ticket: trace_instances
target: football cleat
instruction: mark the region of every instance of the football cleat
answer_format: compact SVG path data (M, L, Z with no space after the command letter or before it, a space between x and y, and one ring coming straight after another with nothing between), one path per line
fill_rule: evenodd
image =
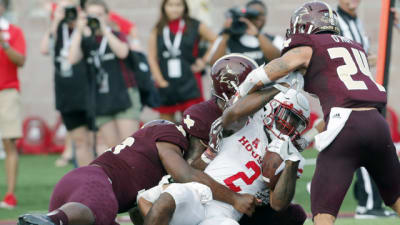
M367 210L359 210L359 208L357 208L355 215L355 219L368 219L381 218L396 217L397 215L396 213L392 211L386 210L384 208Z
M18 222L17 225L55 225L48 216L41 214L27 214L23 215L18 218Z

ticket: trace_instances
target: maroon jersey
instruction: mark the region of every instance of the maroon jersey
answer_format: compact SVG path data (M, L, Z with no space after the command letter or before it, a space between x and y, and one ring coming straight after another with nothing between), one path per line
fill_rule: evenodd
M329 114L332 107L343 107L347 108L368 107L373 107L381 109L386 105L387 96L384 88L373 80L370 72L366 54L361 45L351 40L341 36L329 34L313 34L309 35L303 34L298 34L293 36L285 42L285 47L282 52L283 55L290 49L301 46L310 46L313 50L313 54L305 76L305 91L312 93L318 96L326 119Z
M184 111L182 124L187 133L200 139L207 145L209 141L209 136L210 128L212 124L216 119L222 115L222 110L218 107L215 96L210 99L210 100L200 103L193 105Z
M138 191L144 189L148 189L158 184L160 180L166 173L158 154L158 150L156 146L156 142L168 142L176 145L180 147L183 153L187 150L189 144L185 132L182 127L171 124L157 125L142 128L136 132L131 136L124 140L122 144L116 146L103 154L91 163L102 167L111 180L114 192L117 198L119 205L119 212L125 212L134 206Z

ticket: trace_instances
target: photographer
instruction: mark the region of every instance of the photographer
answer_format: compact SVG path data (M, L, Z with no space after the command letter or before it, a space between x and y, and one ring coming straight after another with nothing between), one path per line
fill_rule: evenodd
M242 53L256 61L260 65L280 56L280 52L278 48L273 45L273 37L260 33L265 23L267 10L264 3L256 0L256 1L247 2L245 11L235 8L228 10L229 17L225 23L225 28L216 43L219 43L217 48L212 58L211 63L213 63L227 53Z
M62 120L68 131L68 134L75 146L77 165L82 166L88 165L94 158L92 148L93 146L91 132L93 129L88 113L87 105L88 101L89 81L87 75L87 70L86 63L82 60L72 66L68 60L69 47L70 47L73 29L75 28L78 11L78 6L74 0L60 0L55 10L53 19L51 22L49 30L43 37L41 45L41 52L46 55L50 53L53 57L54 69L55 93L56 108L61 114ZM69 161L63 155L60 160Z
M101 0L88 0L85 5L85 12L81 12L78 17L76 29L73 35L70 49L69 60L72 65L78 62L83 58L88 63L89 69L89 77L91 85L91 95L90 108L95 109L96 117L96 126L100 129L100 134L108 147L114 146L121 142L124 138L132 134L138 127L138 122L141 110L141 104L139 94L133 74L126 66L123 60L128 56L129 50L126 38L124 35L112 29L108 16L109 10L105 2Z

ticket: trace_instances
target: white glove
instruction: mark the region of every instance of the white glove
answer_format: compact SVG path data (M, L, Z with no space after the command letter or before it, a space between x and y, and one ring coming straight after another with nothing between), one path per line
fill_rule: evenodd
M304 88L304 80L303 76L299 73L295 72L297 73L291 73L288 75L277 80L276 83L285 83L289 85L289 88L295 89L295 90L299 91ZM286 87L278 87L281 85L274 85L277 89L285 93L287 93L286 92L288 88L284 89Z
M295 139L294 141L297 146L298 151L301 152L309 146L311 142L309 142L306 138L302 137Z
M298 161L305 160L292 143L289 137L285 135L284 135L282 136L283 140L277 138L275 139L269 144L268 149L270 152L274 152L278 154L279 154L283 161L287 161L287 160L295 162Z

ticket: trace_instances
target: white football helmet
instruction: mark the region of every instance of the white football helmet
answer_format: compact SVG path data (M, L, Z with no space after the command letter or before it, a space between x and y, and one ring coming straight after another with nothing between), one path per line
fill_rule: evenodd
M263 121L266 128L277 137L281 139L282 135L288 135L292 141L299 137L301 133L305 130L309 123L310 112L310 108L309 103L306 97L300 92L293 89L289 89L286 93L281 92L274 97L271 101L266 104L265 109L265 115Z

